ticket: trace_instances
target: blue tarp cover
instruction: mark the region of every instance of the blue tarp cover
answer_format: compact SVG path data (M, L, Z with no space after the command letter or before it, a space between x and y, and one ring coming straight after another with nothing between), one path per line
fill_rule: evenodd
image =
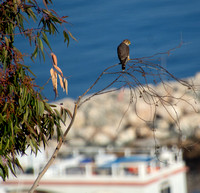
M135 155L137 156L122 157L118 158L115 160L102 165L99 167L110 167L114 164L124 163L133 162L148 162L152 160L154 158L150 156L144 156L138 155L140 156Z

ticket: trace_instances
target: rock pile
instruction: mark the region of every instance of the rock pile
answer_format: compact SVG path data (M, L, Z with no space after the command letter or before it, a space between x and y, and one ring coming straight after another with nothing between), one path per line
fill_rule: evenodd
M78 111L74 124L67 138L68 143L73 146L80 146L93 145L104 146L113 145L117 146L132 145L144 145L146 146L155 144L155 140L160 143L178 143L179 136L181 136L183 140L191 138L200 139L200 73L197 73L195 77L185 80L196 85L195 90L185 87L177 82L168 82L160 84L156 86L151 85L151 89L144 87L142 91L137 88L133 90L127 88L114 92L109 92L105 94L94 97L82 105ZM67 98L56 102L58 103L63 103L63 106L71 110L72 110L75 102L71 99ZM158 96L158 98L150 96L154 93ZM151 90L153 93L148 94ZM62 130L65 130L64 125Z

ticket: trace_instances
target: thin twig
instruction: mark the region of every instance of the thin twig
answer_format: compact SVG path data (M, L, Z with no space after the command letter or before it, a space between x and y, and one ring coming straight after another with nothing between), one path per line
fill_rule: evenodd
M135 96L135 100L134 104L135 108L135 112L139 118L147 122L149 121L143 119L138 113L136 107L137 99L139 94L143 99L146 104L150 105L150 107L155 106L154 110L153 123L154 124L156 117L156 112L158 103L163 106L166 111L171 117L175 124L179 128L180 136L179 140L181 137L181 132L180 125L177 112L174 103L167 100L170 96L172 99L185 101L188 105L189 102L183 99L182 96L178 98L171 95L167 90L167 85L163 80L162 76L166 76L167 78L172 79L176 81L185 87L189 88L195 91L194 86L185 81L181 80L177 78L163 67L161 65L152 62L153 58L156 56L164 54L169 54L176 49L182 46L183 42L181 41L179 45L171 49L166 52L154 54L153 56L132 59L128 62L126 71L108 71L120 64L113 65L106 68L98 77L94 82L78 99L75 104L73 113L72 118L63 136L59 141L57 146L52 156L42 171L38 176L32 187L28 193L33 193L42 177L51 165L57 156L60 149L64 141L74 122L78 108L83 104L88 101L95 96L118 90L123 87L129 87L130 93L130 100L129 105L122 118L119 124L120 127L121 122L129 108ZM97 84L102 78L108 75L115 76L109 84L93 94L89 96L85 97ZM160 81L164 88L165 93L160 94L152 88L149 84L149 77L153 79L154 82ZM170 106L175 114L175 119L171 114L166 106ZM141 82L136 76L137 73L143 78L145 83L143 85ZM119 83L120 84L116 89L106 90ZM155 150L157 147L156 135L154 130ZM152 61L149 61L143 59L148 59Z

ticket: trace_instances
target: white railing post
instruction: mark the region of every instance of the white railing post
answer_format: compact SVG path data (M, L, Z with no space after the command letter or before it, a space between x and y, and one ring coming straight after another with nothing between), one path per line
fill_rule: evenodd
M147 173L146 170L147 170L146 165L145 163L140 163L138 166L138 174L139 178L144 178L145 177Z
M112 176L112 177L116 177L117 175L117 165L116 164L112 164L111 168Z
M92 164L89 163L85 165L85 168L86 176L91 176L92 174Z

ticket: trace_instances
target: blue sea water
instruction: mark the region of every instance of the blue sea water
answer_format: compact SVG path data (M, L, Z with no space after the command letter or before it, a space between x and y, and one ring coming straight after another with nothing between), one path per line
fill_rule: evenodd
M83 0L56 0L51 8L55 9L60 16L65 15L69 16L66 20L71 23L65 26L75 36L78 41L70 40L69 48L64 42L62 32L55 37L49 37L53 51L58 56L58 65L62 70L65 76L69 77L69 94L68 96L59 89L59 95L58 99L66 97L76 98L84 92L95 80L102 71L109 66L118 63L116 48L123 39L129 39L132 43L130 46L130 58L137 58L152 55L156 53L166 51L178 45L182 39L185 43L181 48L177 49L170 55L165 57L165 66L168 70L179 78L189 77L195 75L197 71L200 71L200 1L198 0L119 0L103 0L99 1ZM33 65L28 59L33 71L37 76L37 83L41 86L45 84L50 76L49 71L51 67L51 59L47 54L45 62L37 60ZM43 93L50 101L54 99L54 94L51 81L44 88ZM106 78L96 87L96 91L103 85L112 80L112 75ZM21 49L26 51L23 42L20 42Z

